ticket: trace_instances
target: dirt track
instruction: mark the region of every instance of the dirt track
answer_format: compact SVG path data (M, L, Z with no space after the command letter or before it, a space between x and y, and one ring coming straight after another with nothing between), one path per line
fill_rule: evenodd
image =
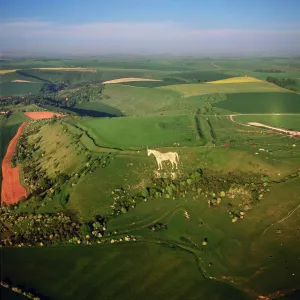
M2 163L2 170L3 178L2 182L1 201L7 204L7 205L15 203L19 201L22 196L26 197L26 189L21 186L19 178L19 167L11 168L11 160L13 156L14 151L15 151L18 139L22 134L28 124L27 122L24 122L19 128L16 134L10 142L5 156Z
M7 205L16 203L20 200L22 196L26 198L26 189L20 184L19 175L19 167L11 168L11 160L15 151L18 139L23 133L25 129L29 122L23 122L19 128L16 134L10 142L8 147L4 158L2 164L2 171L3 177L2 184L1 197L1 201ZM51 118L54 114L59 117L64 116L64 115L56 113L50 112L25 112L24 114L30 118L35 120Z
M290 135L298 135L296 136L300 135L300 132L299 131L295 131L287 130L279 128L266 125L265 125L261 123L253 122L249 122L247 123L251 126L262 127L273 130L277 131Z
M269 129L292 136L300 136L300 131L295 131L287 130L280 128L269 126L261 123L255 122L249 122L246 124L240 123L235 121L234 118L235 116L244 115L251 115L255 116L256 115L299 115L297 114L231 114L233 115L229 115L230 120L235 123L240 125L243 126L249 127L250 126L261 127Z

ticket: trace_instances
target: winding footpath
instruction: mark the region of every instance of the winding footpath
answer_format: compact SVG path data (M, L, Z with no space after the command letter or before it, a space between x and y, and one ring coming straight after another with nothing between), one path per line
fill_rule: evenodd
M3 177L2 182L1 198L1 202L7 205L13 204L19 202L23 197L27 197L26 189L21 185L19 175L19 167L11 167L11 161L16 148L19 137L23 134L29 122L23 122L17 131L17 132L9 144L5 155L3 159L2 166L2 173ZM49 112L26 112L25 115L34 120L52 118L55 114L58 118L65 115Z

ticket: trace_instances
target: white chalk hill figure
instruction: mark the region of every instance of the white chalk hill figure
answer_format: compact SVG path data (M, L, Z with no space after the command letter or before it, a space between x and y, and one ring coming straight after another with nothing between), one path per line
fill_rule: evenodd
M158 167L158 170L162 170L163 169L162 162L164 161L168 161L171 163L172 167L173 170L174 166L177 170L178 168L179 157L177 152L170 152L162 153L156 150L152 150L147 148L147 154L149 157L152 153L156 159Z

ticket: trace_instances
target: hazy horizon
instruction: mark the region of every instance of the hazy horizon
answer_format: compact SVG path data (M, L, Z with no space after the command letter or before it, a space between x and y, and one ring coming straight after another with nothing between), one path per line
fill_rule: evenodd
M148 55L155 54L190 55L198 56L263 55L297 55L300 51L300 22L298 16L300 9L300 2L296 0L278 1L272 0L244 2L235 0L228 2L217 0L212 1L172 0L159 1L155 0L148 3L138 0L125 1L113 0L107 3L96 1L65 1L61 3L57 0L41 4L40 1L30 0L26 2L13 1L0 3L0 54L5 55L78 55L136 54Z

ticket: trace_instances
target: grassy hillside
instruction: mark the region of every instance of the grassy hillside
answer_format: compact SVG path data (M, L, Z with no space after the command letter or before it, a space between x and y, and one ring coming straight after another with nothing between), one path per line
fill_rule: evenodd
M216 107L240 113L296 113L300 112L300 95L293 93L275 93L271 92L267 93L266 92L262 93L242 93L228 94L226 100L214 104Z
M183 72L179 72L175 74L172 74L172 76L177 77L175 78L186 80L192 82L205 82L218 80L225 79L230 77L230 75L225 74L221 72L206 70L204 71L193 71Z
M181 97L179 93L161 89L142 87L134 87L123 85L118 84L116 85L109 85L105 87L103 97L104 98L101 102L114 107L120 110L123 114L128 115L146 115L161 110L165 107L173 104L177 104L181 102Z
M72 108L72 110L82 116L86 115L87 116L99 117L112 116L122 116L123 114L120 110L116 108L99 101L95 102L89 102L76 104L74 108Z
M60 247L44 249L5 249L1 250L4 261L2 272L2 277L7 276L13 278L15 282L29 289L33 287L38 291L52 299L154 299L194 299L209 295L209 299L223 299L227 297L234 299L252 299L244 293L224 283L206 279L202 276L195 264L195 258L186 251L178 251L150 243L134 243L119 245ZM37 268L41 271L33 272L28 277L28 272Z
M85 156L82 150L80 150L80 146L77 142L76 137L67 132L67 128L64 128L61 123L56 122L55 124L46 124L36 133L30 135L29 142L33 144L38 140L39 148L35 153L34 157L38 163L37 167L43 170L51 177L55 177L58 171L68 174L75 172L85 161Z
M84 119L78 122L78 126L86 130L89 134L96 142L99 145L112 148L115 147L124 148L145 147L147 145L150 147L161 147L174 146L174 143L178 143L182 146L192 146L198 144L196 141L196 134L194 121L192 117L184 116L156 116L158 117L121 118L103 119L99 120L95 119Z
M263 92L276 92L285 91L284 89L280 88L273 84L264 82L248 82L246 83L238 83L216 84L207 83L193 84L189 84L173 85L169 86L161 87L161 89L170 89L179 92L186 97L205 94L218 93L240 93Z

